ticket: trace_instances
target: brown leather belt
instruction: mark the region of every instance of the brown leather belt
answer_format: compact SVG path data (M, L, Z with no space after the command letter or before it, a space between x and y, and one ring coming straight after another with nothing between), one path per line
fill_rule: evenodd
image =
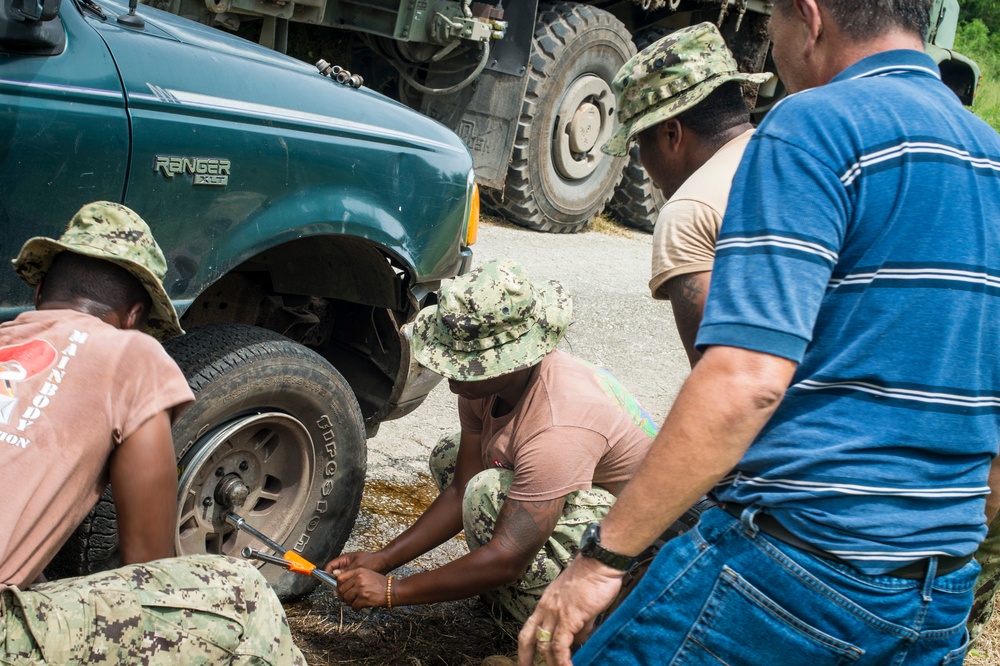
M759 512L754 515L754 523L760 531L786 544L821 558L842 563L853 567L853 565L839 557L801 539L790 532L771 515ZM909 579L922 580L927 572L930 558L923 558L888 572L882 575ZM948 574L960 569L973 559L973 553L965 556L938 556L937 577ZM739 521L746 505L725 503L718 505Z

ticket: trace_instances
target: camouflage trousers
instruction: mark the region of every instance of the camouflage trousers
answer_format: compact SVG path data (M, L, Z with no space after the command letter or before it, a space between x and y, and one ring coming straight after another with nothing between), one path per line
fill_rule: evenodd
M531 615L546 588L568 565L577 551L579 541L588 524L599 521L608 513L616 497L602 487L568 493L562 515L553 532L520 579L482 596L488 604L498 604L522 623ZM463 502L463 523L468 547L473 550L487 544L492 538L496 520L513 480L513 471L501 468L491 468L478 473L466 486ZM443 437L432 452L430 462L431 473L440 491L450 484L454 476L459 440L459 434Z
M981 567L981 572L976 581L974 601L967 627L970 635L970 645L974 645L993 615L995 598L1000 578L1000 517L993 520L989 527L988 534L975 553L975 558Z
M0 663L5 665L160 664L171 666L229 664L247 666L305 665L305 660L293 641L281 603L254 566L225 557L205 555L166 559L83 577L39 584L26 591L11 587L0 592Z

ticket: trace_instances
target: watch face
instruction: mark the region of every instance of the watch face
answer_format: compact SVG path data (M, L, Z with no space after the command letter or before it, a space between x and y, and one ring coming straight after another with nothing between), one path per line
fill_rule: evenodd
M600 525L592 522L586 529L581 539L579 548L582 555L596 560L613 568L626 572L635 562L635 558L619 554L605 549L600 542Z
M579 546L580 550L586 553L591 550L594 546L599 546L599 523L591 523L585 530L581 538Z

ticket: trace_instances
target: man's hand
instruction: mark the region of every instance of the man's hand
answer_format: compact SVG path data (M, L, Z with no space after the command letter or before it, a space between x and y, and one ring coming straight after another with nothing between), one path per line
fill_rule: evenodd
M356 611L369 607L382 607L387 605L387 577L371 570L362 568L358 568L347 571L341 571L335 574L338 582L337 595L342 602L349 605Z
M342 571L348 571L361 568L384 574L389 570L380 551L376 552L357 551L355 552L343 553L325 565L324 570L329 573L336 575Z
M592 629L594 620L599 613L610 605L621 586L623 573L589 558L577 556L570 566L549 585L536 609L519 634L519 666L532 666L536 652L545 659L546 666L567 666L571 664L571 646L586 639ZM538 632L552 634L551 641L538 640Z

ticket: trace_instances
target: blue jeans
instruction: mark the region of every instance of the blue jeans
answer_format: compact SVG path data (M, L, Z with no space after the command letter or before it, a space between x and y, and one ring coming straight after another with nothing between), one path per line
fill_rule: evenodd
M811 555L758 532L752 519L756 509L748 508L739 521L717 507L705 512L696 528L666 544L636 588L572 659L576 666L604 664L816 666L839 665L957 665L963 662L968 637L964 628L979 567L974 561L948 575L937 577L934 559L924 580L864 575L850 566Z

